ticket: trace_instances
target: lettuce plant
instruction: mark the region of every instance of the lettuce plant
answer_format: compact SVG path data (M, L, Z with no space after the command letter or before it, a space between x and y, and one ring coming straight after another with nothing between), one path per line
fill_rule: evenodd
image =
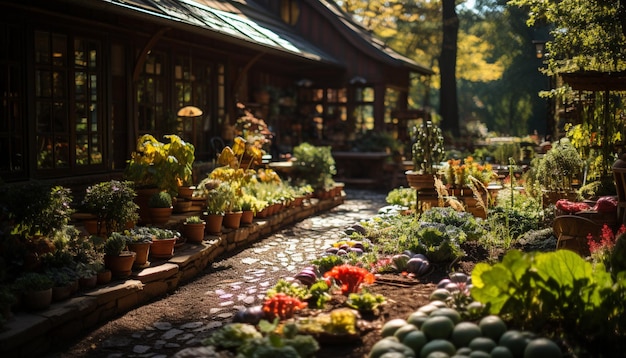
M504 257L502 262L492 265L485 263L478 263L473 270L471 296L476 300L485 304L490 313L503 316L525 329L537 331L544 327L559 328L558 332L563 332L577 340L588 340L598 343L608 343L624 338L625 319L626 309L619 302L626 297L626 272L622 272L614 281L603 265L589 263L575 253L567 250L544 253L524 253L512 249Z

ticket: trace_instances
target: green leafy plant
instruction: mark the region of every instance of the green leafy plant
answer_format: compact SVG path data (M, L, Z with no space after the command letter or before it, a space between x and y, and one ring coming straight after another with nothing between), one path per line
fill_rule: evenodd
M134 201L136 194L132 182L126 181L110 180L112 181L97 183L87 188L82 204L83 209L95 215L99 223L105 223L107 232L120 231L125 227L126 223L137 221L139 207Z
M279 279L274 286L267 290L266 297L270 298L280 293L303 300L307 298L308 294L307 289L301 286L295 282L287 281L284 279Z
M386 198L386 202L391 205L398 205L402 207L411 208L415 208L417 200L416 195L417 194L415 189L410 188L398 187L400 188L395 188L388 192Z
M372 293L364 290L360 293L352 293L348 295L348 299L346 301L346 306L356 309L361 312L373 312L378 309L378 307L386 302L384 295Z
M106 255L114 256L118 256L126 249L128 242L127 236L122 233L118 232L113 232L107 239L104 244L104 251Z
M326 272L332 269L333 267L344 264L344 259L337 255L329 255L325 256L312 260L311 262L318 267L319 273L323 275Z
M413 171L425 174L435 174L438 170L436 166L443 160L445 152L443 134L440 128L430 121L425 121L411 128L411 136L413 144L411 149L413 166Z
M168 192L164 191L160 191L152 195L149 200L149 206L153 208L168 208L172 207L172 197Z
M485 304L490 313L500 315L529 330L538 331L544 326L557 327L570 338L575 340L605 344L624 338L624 307L616 302L624 298L626 286L626 275L623 271L614 282L604 265L589 263L575 253L568 250L544 253L524 253L512 249L504 257L502 262L492 265L485 263L478 263L473 270L471 295L476 300ZM576 327L575 331L568 327Z
M48 276L42 273L34 272L27 272L18 277L15 281L15 287L22 291L34 291L45 290L53 287L54 281Z
M294 158L292 172L293 170L293 177L298 179L301 183L310 185L317 190L330 188L334 183L333 177L336 173L336 164L331 152L331 147L327 146L315 146L305 142L293 148L293 154Z
M192 216L190 216L185 219L185 223L190 224L199 224L204 223L204 220L201 219L200 216L194 215Z
M226 211L228 202L231 197L231 191L229 185L226 183L217 181L219 183L215 186L205 190L206 202L206 212L209 214L224 214ZM204 180L201 184L203 185ZM206 185L203 186L206 188Z
M567 142L559 142L548 151L543 157L537 158L533 161L531 168L534 174L534 179L541 185L543 189L559 191L574 191L573 185L580 180L583 171L584 163L578 152L572 145Z

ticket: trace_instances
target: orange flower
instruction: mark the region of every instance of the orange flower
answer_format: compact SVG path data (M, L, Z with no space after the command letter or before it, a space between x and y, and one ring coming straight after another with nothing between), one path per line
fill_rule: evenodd
M342 294L347 295L350 293L355 293L359 292L361 284L365 283L368 284L372 284L375 279L374 275L366 269L359 267L346 264L333 267L332 269L324 274L324 277L331 277L338 281L341 285Z

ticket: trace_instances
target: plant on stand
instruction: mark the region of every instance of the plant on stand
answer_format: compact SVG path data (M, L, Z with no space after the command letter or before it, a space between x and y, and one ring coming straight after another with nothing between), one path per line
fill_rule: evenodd
M417 190L428 189L434 189L434 177L437 175L439 163L443 160L445 152L443 135L441 129L436 125L430 121L423 121L422 123L413 127L411 136L413 140L411 151L412 155L413 169L406 172L405 174L410 187Z

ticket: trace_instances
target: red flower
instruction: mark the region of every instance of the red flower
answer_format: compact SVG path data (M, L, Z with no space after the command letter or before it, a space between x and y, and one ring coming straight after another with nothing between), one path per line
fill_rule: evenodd
M279 293L266 299L263 304L262 308L264 313L271 319L278 317L281 319L292 318L296 311L307 307L307 302L302 302L298 299L294 297L287 295L283 293Z
M331 277L340 282L342 294L347 295L350 293L357 293L360 289L361 284L364 283L370 284L374 282L375 278L373 274L364 268L345 264L343 265L336 266L324 274L324 277Z

